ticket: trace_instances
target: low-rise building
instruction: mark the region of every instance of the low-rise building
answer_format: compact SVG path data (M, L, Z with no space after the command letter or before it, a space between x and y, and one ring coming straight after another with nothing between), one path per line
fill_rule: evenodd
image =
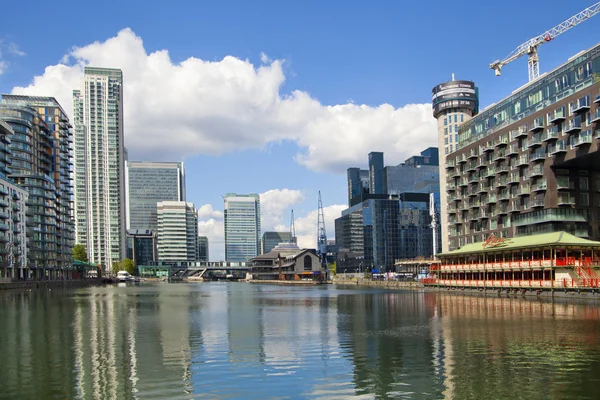
M326 275L324 270L322 269L320 259L315 249L300 249L296 246L278 246L268 253L263 254L250 260L250 271L251 279L256 280L303 281L301 280L320 281L325 280Z

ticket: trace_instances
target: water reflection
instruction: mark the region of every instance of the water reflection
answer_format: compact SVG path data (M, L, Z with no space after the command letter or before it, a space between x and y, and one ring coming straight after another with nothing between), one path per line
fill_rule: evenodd
M432 292L405 292L326 287L307 288L211 283L94 288L76 291L5 292L0 297L0 382L4 382L0 398L89 399L167 398L172 399L209 398L465 398L596 398L600 374L600 309L595 303L555 303L531 300L439 294Z

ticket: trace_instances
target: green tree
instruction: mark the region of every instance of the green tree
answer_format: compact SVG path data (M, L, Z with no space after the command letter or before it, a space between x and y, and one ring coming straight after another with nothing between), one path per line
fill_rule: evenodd
M72 252L73 258L76 260L84 262L88 262L88 257L86 249L84 245L80 244L77 244L73 247Z
M122 260L121 265L122 269L126 271L131 275L137 275L136 267L134 261L128 258L126 258Z
M116 274L123 269L120 261L116 260L112 262L112 271L115 275Z

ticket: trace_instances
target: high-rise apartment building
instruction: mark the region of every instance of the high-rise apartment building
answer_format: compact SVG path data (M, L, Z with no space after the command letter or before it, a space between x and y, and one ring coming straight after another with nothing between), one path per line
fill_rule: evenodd
M443 186L446 181L446 156L458 148L458 127L478 113L479 104L477 87L472 81L454 80L454 75L451 81L436 85L432 90L432 97L433 115L437 119L438 141L439 157L442 161L439 165L439 179ZM448 198L445 190L440 190L440 208L444 211L440 214L441 220L442 251L448 251L449 246L448 237L448 215L445 211L448 206Z
M441 209L448 214L447 239L451 250L469 243L482 241L490 235L505 237L555 231L562 231L596 240L600 239L600 86L600 44L571 58L564 64L515 91L508 97L487 108L458 128L458 148L447 156L445 167L447 178L445 183L449 206Z
M260 208L260 199L258 194L243 194L229 193L224 196L224 215L225 253L226 261L232 261L243 262L259 255L261 249L260 240L261 225Z
M199 236L198 239L198 246L197 261L203 261L208 262L209 260L209 242L208 237L204 236Z
M26 203L28 199L28 192L16 184L9 178L10 172L11 153L10 146L14 132L9 124L0 119L0 278L13 279L18 278L22 279L34 277L37 270L29 269L27 240L26 233Z
M352 167L347 169L348 202L348 206L355 204L354 201L361 201L360 199L365 195L369 193L369 189L370 183L369 174L370 176L369 170L363 170L359 168Z
M126 250L126 211L124 170L125 164L123 122L123 78L121 70L116 69L85 67L81 90L73 90L75 138L74 158L76 237L76 242L86 246L90 260L110 267L112 262L124 258Z
M151 265L157 261L157 240L155 232L148 230L127 230L127 258L133 260L136 266L144 266Z
M157 217L158 226L157 237L158 261L169 263L184 262L191 262L196 261L197 254L198 228L198 217L197 212L193 204L184 202L174 201L164 201L157 204Z
M127 230L151 230L157 232L157 203L164 201L185 201L185 175L183 162L151 162L127 161L125 173L126 185L127 219Z
M32 269L31 277L53 279L62 277L72 266L73 229L72 212L72 188L70 173L72 161L70 146L72 139L71 127L65 112L57 101L51 97L3 95L0 107L0 114L11 127L14 133L11 137L10 154L11 164L9 178L29 193L27 202L28 264Z

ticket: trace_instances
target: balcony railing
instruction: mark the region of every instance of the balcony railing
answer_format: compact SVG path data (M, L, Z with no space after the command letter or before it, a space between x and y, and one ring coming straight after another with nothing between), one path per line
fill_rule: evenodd
M570 134L575 133L581 130L581 121L570 121L565 130L565 133L569 133Z
M587 130L583 132L582 132L576 137L575 137L573 142L572 143L572 147L577 147L583 145L591 144L593 140L592 132L591 130Z
M600 121L600 110L598 110L590 116L592 124Z
M570 195L571 194L562 193L558 195L557 200L557 205L575 205L575 198Z
M514 144L511 144L508 149L506 153L507 156L514 155L518 154L519 153L519 149L518 145Z
M566 117L566 111L564 106L560 108L556 110L555 110L549 121L550 123L554 123L559 122L565 119Z
M557 188L558 190L569 189L574 188L574 182L573 185L570 181L568 176L558 176L557 179Z
M568 148L566 141L562 140L552 144L550 144L548 148L549 154L554 155L567 152Z

